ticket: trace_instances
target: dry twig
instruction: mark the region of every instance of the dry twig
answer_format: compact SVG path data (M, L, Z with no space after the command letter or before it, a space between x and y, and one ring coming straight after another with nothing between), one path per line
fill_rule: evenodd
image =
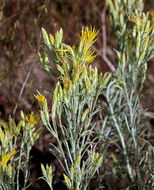
M106 32L105 16L106 14L106 6L105 4L103 11L101 15L102 25L102 33L103 45L103 49L102 54L99 54L106 63L113 73L114 71L115 73L115 69L116 70L114 66L107 57L106 55L107 53L107 49L106 51L107 47Z

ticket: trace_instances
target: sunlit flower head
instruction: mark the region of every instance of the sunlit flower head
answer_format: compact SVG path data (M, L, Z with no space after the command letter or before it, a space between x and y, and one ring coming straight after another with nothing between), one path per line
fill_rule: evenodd
M26 115L26 119L28 123L29 124L34 125L38 124L38 120L37 115L32 112L31 113L31 114L27 116Z
M90 46L86 49L90 49L88 48L96 41L96 37L98 33L99 32L94 29L96 28L90 28L90 30L87 26L85 29L82 29L81 34L81 41L85 41L83 42L88 46Z
M98 33L99 32L94 29L96 28L90 28L86 27L85 29L82 29L80 39L79 47L79 51L81 54L81 51L84 56L85 62L88 63L92 62L95 58L96 56L94 54L95 51L92 49L91 48L91 47L95 42L97 39L96 37Z
M37 93L39 94L35 95L35 97L41 105L44 105L46 99L45 99L44 95L39 92Z
M7 154L2 154L1 160L0 164L4 172L5 168L6 170L7 164L10 159L16 152L16 150L13 151Z

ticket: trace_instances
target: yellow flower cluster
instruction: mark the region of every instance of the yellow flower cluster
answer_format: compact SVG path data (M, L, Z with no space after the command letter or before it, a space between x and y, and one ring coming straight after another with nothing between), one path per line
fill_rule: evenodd
M39 94L35 95L35 96L38 101L41 105L44 105L46 99L45 99L44 95L39 92L37 93Z
M82 30L80 40L79 48L79 52L83 53L82 54L80 58L81 60L80 59L81 63L83 58L85 62L85 64L89 64L90 63L95 59L96 55L94 55L94 51L95 52L91 47L95 42L97 39L96 37L98 33L99 32L95 30L95 29L86 27L86 28Z
M27 116L26 115L26 119L28 123L28 124L33 125L37 125L38 124L38 120L37 115L32 112L31 113L31 114Z
M86 49L84 50L88 50L94 43L97 39L96 37L98 33L99 32L94 29L95 28L90 28L90 29L87 27L81 31L81 35L80 44L81 45Z
M13 174L12 173L12 166L9 164L8 166L7 164L10 159L16 152L16 150L15 150L11 152L6 154L2 154L0 164L1 169L2 167L3 172L7 169L9 175Z

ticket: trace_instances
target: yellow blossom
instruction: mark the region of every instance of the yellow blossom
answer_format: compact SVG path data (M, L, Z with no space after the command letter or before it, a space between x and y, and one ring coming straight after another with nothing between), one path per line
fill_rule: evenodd
M46 99L45 99L44 95L39 92L38 91L38 95L35 95L36 98L41 105L44 105Z
M96 37L98 33L99 32L94 29L86 27L84 31L84 29L82 30L80 39L79 50L80 52L84 52L86 54L89 49L94 43L97 39L96 38ZM89 57L89 54L92 56L94 52L95 51L90 50L88 54Z
M26 121L27 119L28 124L34 125L38 124L38 122L37 115L32 112L31 113L29 116L26 116Z
M6 170L7 164L10 159L16 152L16 150L13 151L7 154L2 154L1 160L0 164L4 172L5 168Z
M98 33L99 32L94 29L90 28L90 30L87 26L84 31L84 28L81 33L81 39L80 43L84 43L82 44L87 47L85 47L86 49L87 50L88 50L92 44L96 41L96 37Z

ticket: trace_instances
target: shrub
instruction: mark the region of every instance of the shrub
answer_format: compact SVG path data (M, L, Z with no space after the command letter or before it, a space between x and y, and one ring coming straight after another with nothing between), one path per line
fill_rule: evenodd
M114 35L117 41L117 47L115 51L117 55L117 66L116 70L112 75L108 73L103 75L98 73L97 68L92 68L89 64L95 59L94 50L90 47L94 43L97 32L91 28L86 28L81 31L80 41L78 48L69 46L63 42L63 32L61 28L55 35L48 35L43 28L42 31L45 47L44 45L43 54L39 54L39 59L41 64L46 71L51 74L51 69L49 66L49 55L51 54L58 70L60 74L53 96L53 104L51 112L48 109L46 99L43 108L41 105L41 116L43 123L50 132L57 140L59 147L53 147L52 152L59 160L64 171L64 179L68 189L87 189L90 181L93 178L96 171L100 166L100 174L104 174L108 188L113 189L112 184L105 174L105 164L108 164L108 147L114 145L116 152L111 154L113 167L109 169L113 178L119 177L126 181L127 188L135 188L139 189L152 188L152 175L151 158L153 149L151 144L146 139L146 132L147 128L144 124L143 110L139 102L144 82L146 78L147 65L147 61L153 57L153 13L151 21L149 18L149 13L142 13L142 9L143 5L142 1L113 1L106 1L110 11L111 23ZM62 135L62 140L60 140L58 132L59 128ZM104 96L105 101L99 99L100 94ZM102 107L105 111L105 117L102 113ZM109 145L104 144L108 141ZM50 114L52 121L50 123ZM103 152L103 161L101 155ZM91 157L98 157L98 159L94 158Z

